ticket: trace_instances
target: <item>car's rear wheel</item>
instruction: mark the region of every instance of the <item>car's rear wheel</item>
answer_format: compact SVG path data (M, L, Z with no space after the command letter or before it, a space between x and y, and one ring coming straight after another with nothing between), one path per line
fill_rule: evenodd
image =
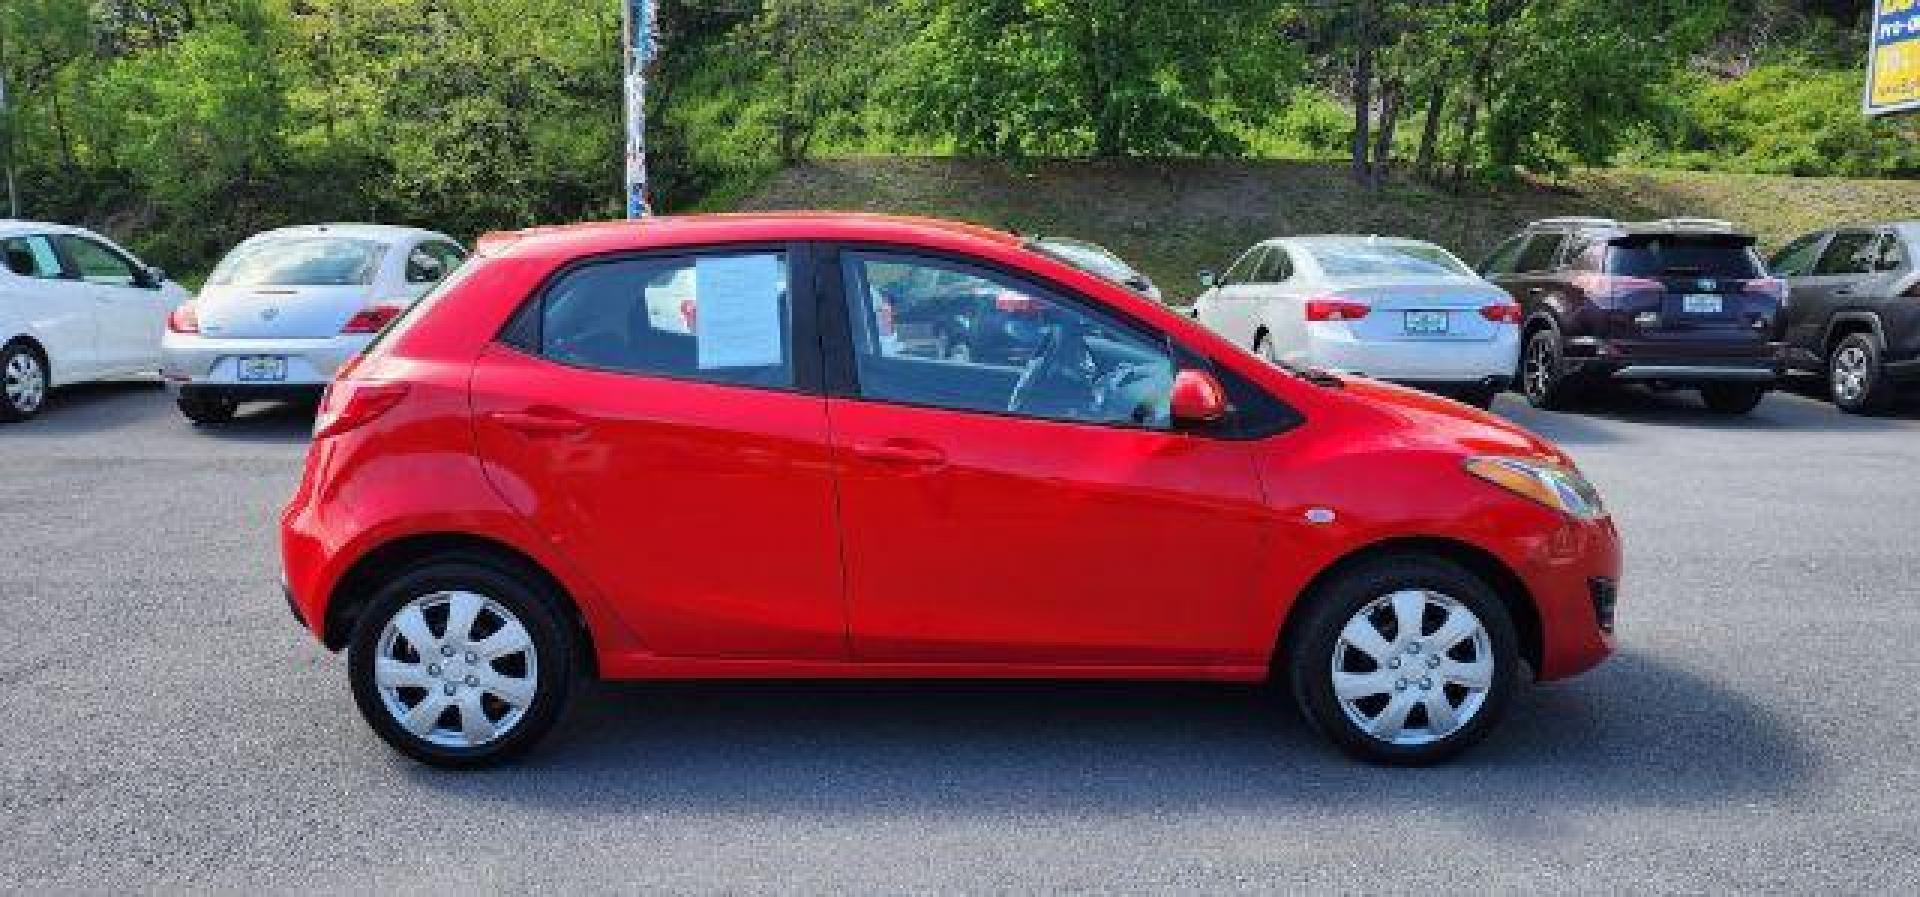
M1383 557L1344 572L1310 597L1286 647L1286 671L1296 700L1306 718L1343 751L1365 761L1397 765L1422 765L1445 760L1483 739L1504 712L1517 678L1518 650L1516 633L1504 604L1486 583L1453 562L1421 554Z
M1763 400L1768 390L1767 386L1759 384L1735 383L1710 383L1702 386L1700 391L1703 402L1712 411L1723 414L1736 415L1749 413Z
M224 423L232 420L238 410L238 402L231 399L200 396L183 395L177 397L176 404L181 413L194 424L205 425Z
M1522 393L1534 407L1550 410L1567 410L1577 401L1581 387L1579 381L1561 371L1561 350L1559 335L1550 327L1535 332L1529 339L1522 356L1519 380Z
M1829 391L1834 404L1844 411L1857 414L1869 414L1886 410L1895 400L1895 385L1886 378L1878 345L1868 333L1853 333L1842 339L1830 356L1828 370Z
M436 766L463 768L494 764L526 751L551 729L565 704L576 663L573 641L552 589L480 561L458 559L433 561L402 575L378 593L359 616L349 643L349 678L358 709L377 734L391 746L414 759Z
M50 381L45 362L33 347L23 342L15 342L0 349L0 421L13 422L25 420L37 414L44 405Z

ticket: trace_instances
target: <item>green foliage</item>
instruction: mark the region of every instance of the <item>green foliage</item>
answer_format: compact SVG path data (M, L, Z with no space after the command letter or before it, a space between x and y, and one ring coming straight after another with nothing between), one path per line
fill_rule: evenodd
M1623 158L1639 163L1679 168L1777 174L1841 176L1912 176L1920 173L1920 138L1911 119L1873 120L1860 115L1860 73L1816 68L1801 63L1787 62L1760 66L1736 81L1716 81L1693 73L1680 76L1672 87L1672 108L1660 127L1649 129Z

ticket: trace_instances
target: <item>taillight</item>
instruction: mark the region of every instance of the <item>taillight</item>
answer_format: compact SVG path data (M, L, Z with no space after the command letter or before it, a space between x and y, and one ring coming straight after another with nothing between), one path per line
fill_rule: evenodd
M364 425L394 407L407 394L407 384L399 382L344 379L338 379L327 387L315 418L314 439L320 439L346 432Z
M405 311L405 306L399 305L385 304L370 306L355 313L342 328L341 334L374 334L379 332Z
M1743 287L1743 292L1768 296L1778 300L1784 300L1788 292L1788 285L1783 279L1770 277L1752 279L1746 282Z
M1305 318L1309 321L1324 322L1329 321L1334 322L1358 320L1366 317L1371 311L1371 307L1367 303L1344 299L1324 297L1308 299L1305 303Z
M200 332L196 309L190 302L177 306L168 316L166 320L166 327L169 332L180 334L196 334Z
M1606 300L1644 291L1666 291L1663 281L1650 278L1594 273L1582 273L1574 276L1570 281L1591 299Z
M1511 303L1498 303L1485 306L1480 309L1481 316L1492 322L1519 325L1522 316L1521 306Z

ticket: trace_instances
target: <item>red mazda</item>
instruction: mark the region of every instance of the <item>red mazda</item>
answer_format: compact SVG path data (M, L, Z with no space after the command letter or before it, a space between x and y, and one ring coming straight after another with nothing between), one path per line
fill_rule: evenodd
M370 726L397 750L434 765L477 766L526 750L554 724L580 671L607 678L1091 678L1285 682L1309 721L1349 754L1390 763L1430 763L1480 740L1497 721L1518 682L1579 674L1608 655L1620 558L1616 533L1595 492L1562 452L1521 430L1460 404L1355 377L1274 367L1131 291L1074 268L1006 233L937 221L845 214L680 217L530 230L483 237L474 258L342 372L323 402L304 476L281 521L286 582L295 614L329 649L347 649L351 691ZM991 326L1010 351L991 360L948 351L954 326Z

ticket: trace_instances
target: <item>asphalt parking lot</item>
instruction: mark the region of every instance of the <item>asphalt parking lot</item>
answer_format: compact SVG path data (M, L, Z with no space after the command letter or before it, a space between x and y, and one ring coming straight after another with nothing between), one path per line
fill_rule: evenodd
M189 429L155 384L128 383L69 391L37 421L0 430L0 888L12 889L558 889L698 891L1339 889L1344 891L1913 890L1920 885L1920 764L1913 715L1920 684L1920 414L1854 419L1810 398L1774 395L1749 419L1710 416L1688 396L1622 395L1584 416L1538 413L1505 396L1498 409L1570 449L1608 498L1628 543L1619 656L1586 678L1526 691L1502 730L1458 763L1424 771L1354 766L1253 689L1138 685L627 685L590 687L543 750L510 769L455 775L412 765L378 743L353 710L341 662L296 629L277 593L274 516L296 477L309 420L296 409L262 407L222 430Z

